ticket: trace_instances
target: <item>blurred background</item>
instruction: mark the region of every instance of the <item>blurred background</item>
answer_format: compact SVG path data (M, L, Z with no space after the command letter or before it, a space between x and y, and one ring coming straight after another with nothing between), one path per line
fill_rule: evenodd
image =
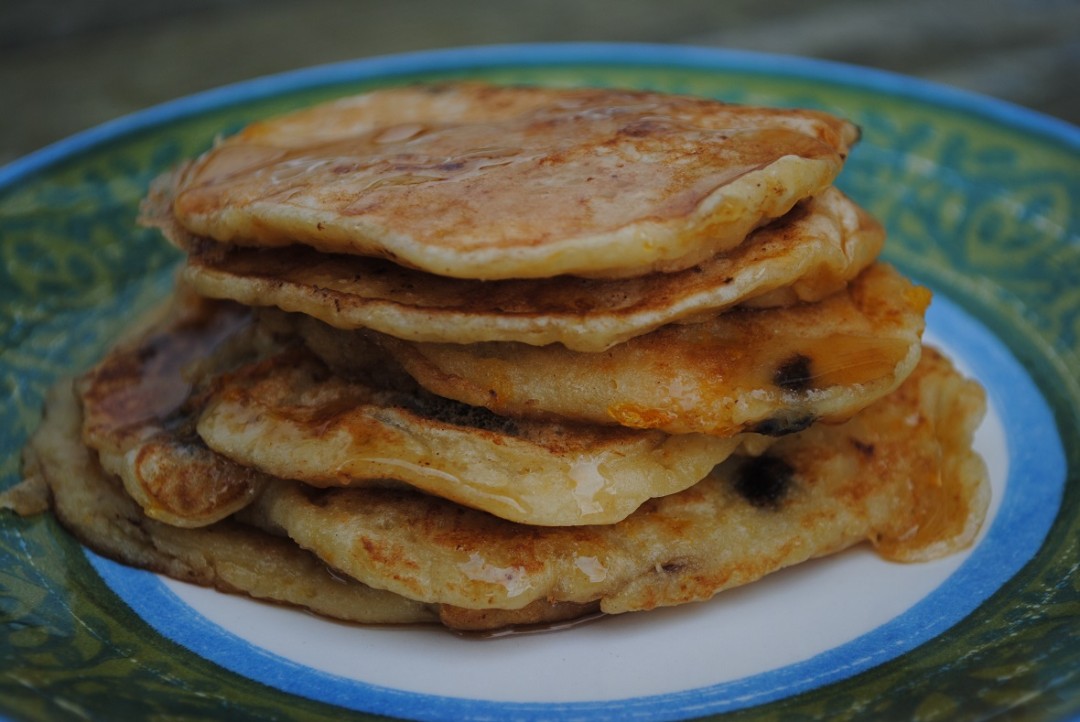
M417 0L0 0L0 165L72 133L162 101L249 78L317 64L397 52L481 44L564 41L636 41L721 47L824 58L900 72L991 95L1080 125L1080 0L633 0L541 0L537 2Z

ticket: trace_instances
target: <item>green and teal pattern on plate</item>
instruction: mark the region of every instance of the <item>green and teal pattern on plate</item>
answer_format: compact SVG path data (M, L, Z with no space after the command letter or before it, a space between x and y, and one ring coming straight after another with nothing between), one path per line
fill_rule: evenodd
M53 381L91 364L131 319L168 293L178 253L135 222L139 201L153 176L255 118L381 84L473 76L501 82L642 87L712 96L740 102L819 107L845 115L861 125L864 135L841 179L840 186L884 222L890 234L886 256L911 275L948 295L995 332L1027 368L1051 404L1067 447L1069 479L1061 513L1038 557L968 618L922 648L857 676L792 698L726 715L734 719L979 719L1004 714L1023 719L1058 719L1080 712L1080 513L1078 503L1080 464L1080 226L1080 152L1047 133L913 93L877 90L860 75L826 68L785 72L783 63L761 70L743 58L681 64L673 53L671 63L598 62L462 63L439 61L427 72L353 82L333 72L333 82L289 83L278 94L244 93L95 141L74 146L74 152L12 175L0 189L0 419L0 490L17 483L20 449L37 422L44 391ZM281 693L219 668L157 635L101 582L73 541L48 517L22 519L0 511L0 714L19 720L114 719L341 720L339 708Z

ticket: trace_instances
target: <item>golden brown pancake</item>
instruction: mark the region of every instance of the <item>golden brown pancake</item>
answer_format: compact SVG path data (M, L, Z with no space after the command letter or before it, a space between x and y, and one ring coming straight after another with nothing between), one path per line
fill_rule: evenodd
M25 483L0 496L0 505L28 514L47 508L85 544L110 557L182 579L368 624L439 620L454 629L486 629L697 602L785 567L869 540L885 559L921 562L971 545L989 505L986 468L970 446L985 404L982 390L920 341L929 294L879 263L883 229L831 186L858 134L854 125L826 113L733 106L711 100L638 91L507 87L460 83L378 90L253 124L155 183L142 216L188 254L184 276L207 301L182 285L165 316L120 345L90 372L50 393L45 420L25 451Z
M126 494L122 485L99 466L94 453L79 441L82 422L78 403L70 383L60 383L49 392L43 423L33 436L25 454L25 481L0 497L0 507L10 505L23 514L41 511L35 507L11 502L20 498L47 497L58 520L85 545L109 558L185 581L282 604L306 608L320 615L360 623L407 623L435 621L437 614L428 606L385 591L373 589L332 571L322 561L287 540L228 519L201 528L181 528L146 517L140 507Z
M275 481L242 514L255 524L284 531L331 566L370 585L414 599L477 609L514 609L537 603L599 604L604 612L619 613L704 600L725 589L747 583L785 567L868 540L888 560L923 560L971 545L988 505L988 478L982 461L971 449L972 436L985 408L981 387L959 376L944 357L928 348L916 370L899 389L843 425L818 425L779 440L761 457L735 457L718 466L707 479L680 493L652 500L618 524L551 528L520 525L428 495L397 489L319 489L295 482Z
M242 466L321 487L361 485L396 480L425 491L518 522L545 526L613 523L625 517L647 499L679 491L699 481L746 440L742 437L719 438L696 434L672 436L661 432L547 421L512 420L422 392L401 393L335 375L309 351L296 347L218 378L197 424L198 433L208 446Z
M878 256L884 239L882 226L832 187L756 232L736 248L680 272L651 274L629 279L590 279L567 277L482 282L436 276L374 258L321 253L301 245L277 249L237 248L225 253L200 253L196 243L183 271L185 281L203 296L230 299L253 306L273 306L303 313L342 329L368 328L411 341L461 343L513 341L537 345L560 343L573 350L596 352L666 324L748 303L758 307L817 301L839 290ZM150 209L166 232L174 236L185 233L159 209Z
M440 275L471 279L534 278L564 274L615 277L684 269L740 244L750 231L830 186L858 132L850 123L822 112L755 108L696 98L626 90L503 87L468 83L383 89L264 122L223 141L173 177L164 179L177 221L192 234L225 243L265 248L300 243L321 251L375 256Z
M40 511L33 500L25 510L17 500L48 498L59 520L86 545L119 561L225 591L307 608L325 616L365 623L402 623L439 619L454 628L482 629L571 618L600 609L613 613L698 601L791 564L869 539L885 558L917 562L957 551L972 543L988 505L988 483L983 463L970 449L971 435L983 411L983 394L975 383L962 379L936 350L927 349L917 371L891 396L842 426L819 426L781 440L763 456L732 458L705 481L680 494L654 501L617 525L545 529L506 522L423 494L387 489L320 489L278 480L242 516L271 534L228 520L197 529L182 529L146 518L79 440L80 412L70 384L60 384L50 392L45 418L26 450L26 481L6 493L0 504L29 514ZM360 584L342 571L372 578L409 593L400 595ZM318 559L278 536L284 529L318 552ZM450 598L470 606L430 605L414 599Z
M118 345L97 365L77 380L76 386L84 414L83 439L97 454L105 470L120 477L128 493L150 518L180 526L200 526L220 520L250 502L258 486L265 481L262 474L234 463L212 452L195 436L193 414L198 408L188 406L193 384L189 372L217 348L248 330L251 314L247 308L228 303L208 301L183 293L168 304L157 321L125 343Z
M433 393L516 418L559 418L637 428L728 436L745 431L777 435L802 428L816 420L841 421L896 387L918 361L929 290L915 286L888 265L877 264L867 269L846 289L817 303L767 309L735 309L694 324L666 326L598 353L575 352L558 345L536 347L508 341L465 345L414 343L382 335L373 336L416 381ZM356 332L338 331L318 322L302 320L300 332L313 339L313 348L339 363L347 363Z
M286 324L251 326L248 310L228 302L215 302L183 295L172 302L163 320L110 354L77 384L85 414L83 437L107 471L117 475L148 516L179 526L199 526L215 522L246 506L271 474L320 486L404 483L522 523L557 525L612 522L625 517L649 497L673 493L696 483L748 439L685 435L545 421L513 421L430 394L391 375L372 373L363 378L338 376L287 332Z
M51 510L62 525L85 545L112 560L225 592L246 595L265 601L304 608L324 617L363 624L406 624L438 622L454 630L477 631L550 624L593 614L599 605L538 602L513 610L473 610L444 605L429 605L366 586L330 568L280 534L271 533L228 519L201 528L182 528L150 519L127 495L119 480L101 469L95 454L78 440L82 421L78 402L70 382L61 382L49 391L44 419L24 451L24 481L0 494L0 507L28 517Z

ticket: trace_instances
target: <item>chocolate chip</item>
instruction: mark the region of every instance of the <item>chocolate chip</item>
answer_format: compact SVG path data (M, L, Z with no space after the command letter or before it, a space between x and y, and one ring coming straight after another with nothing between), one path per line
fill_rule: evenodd
M306 500L313 505L322 508L327 507L337 495L338 490L334 488L324 488L316 487L305 484L298 484L297 487Z
M472 406L452 400L420 392L396 395L393 403L428 420L503 434L510 436L520 436L522 432L519 425L512 419L494 413L483 407Z
M780 436L804 430L814 423L815 419L814 414L798 413L790 413L785 415L766 419L751 427L749 431L769 436Z
M777 510L795 482L795 469L785 460L776 456L765 454L747 460L738 469L734 477L735 490L752 505L759 508Z
M862 442L856 439L851 439L851 443L859 452L868 457L872 457L875 452L875 448L874 444Z
M808 389L813 376L812 367L812 360L804 354L795 354L777 368L773 376L773 382L779 387L789 391L800 391Z

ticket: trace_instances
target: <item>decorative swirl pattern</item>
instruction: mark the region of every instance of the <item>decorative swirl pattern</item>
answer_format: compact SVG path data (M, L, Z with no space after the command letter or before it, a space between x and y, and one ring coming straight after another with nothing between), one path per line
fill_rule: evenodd
M865 134L842 177L841 187L887 224L889 257L911 274L945 292L992 328L1025 364L1053 406L1063 439L1080 439L1080 288L1075 279L1080 266L1080 157L1053 139L961 110L804 74L764 74L718 62L712 67L541 64L454 72L499 81L623 85L718 96L734 101L823 107L845 114L860 124ZM153 175L207 146L215 135L259 117L364 87L353 83L287 92L271 98L239 100L85 148L60 162L27 173L0 189L0 416L7 432L0 438L0 489L13 485L19 477L18 452L37 422L44 391L52 381L90 364L131 317L167 292L177 255L154 234L134 226L138 202ZM17 719L337 719L341 710L272 690L216 667L155 634L101 583L79 548L49 517L21 519L0 511L0 711ZM992 717L1006 709L1026 719L1053 719L1080 709L1080 569L1079 446L1068 452L1068 490L1057 522L1037 559L968 618L926 646L858 676L794 697L730 714L730 718L762 720L948 719Z

